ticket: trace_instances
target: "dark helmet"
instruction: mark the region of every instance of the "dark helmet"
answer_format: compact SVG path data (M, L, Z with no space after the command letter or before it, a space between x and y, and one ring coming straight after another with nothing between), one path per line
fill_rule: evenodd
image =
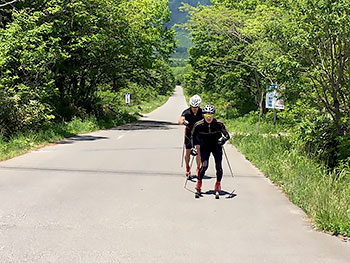
M215 114L216 110L214 106L209 104L207 104L207 106L206 104L202 110L203 113L211 114Z

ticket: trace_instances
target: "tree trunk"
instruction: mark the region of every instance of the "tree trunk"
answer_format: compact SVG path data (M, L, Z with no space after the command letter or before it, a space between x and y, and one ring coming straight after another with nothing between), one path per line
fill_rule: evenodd
M257 131L259 134L260 130L260 125L261 119L263 112L263 107L264 93L263 89L261 87L260 82L259 84L258 74L256 69L254 69L256 85L257 85L258 91L261 95L259 106L260 109L259 114L259 118L257 126Z

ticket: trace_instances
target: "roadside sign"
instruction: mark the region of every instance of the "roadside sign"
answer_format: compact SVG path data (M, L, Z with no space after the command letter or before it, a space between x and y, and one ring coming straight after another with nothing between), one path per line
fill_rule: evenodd
M130 94L128 91L125 95L125 100L126 104L130 104Z
M284 102L282 98L281 100L282 95L281 91L285 89L285 87L279 87L275 84L271 84L273 85L267 87L268 92L266 94L266 108L279 109L284 109Z
M267 92L266 95L266 108L274 108L274 97L275 99L274 95L274 92Z

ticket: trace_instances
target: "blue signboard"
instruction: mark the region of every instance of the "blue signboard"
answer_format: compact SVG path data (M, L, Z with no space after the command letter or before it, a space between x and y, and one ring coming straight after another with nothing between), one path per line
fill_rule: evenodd
M281 100L282 95L281 91L285 89L285 87L279 87L275 84L271 84L273 85L267 86L266 101L266 108L279 109L284 109L284 102L282 98Z
M128 91L125 95L125 100L126 104L129 104L130 102L130 94Z

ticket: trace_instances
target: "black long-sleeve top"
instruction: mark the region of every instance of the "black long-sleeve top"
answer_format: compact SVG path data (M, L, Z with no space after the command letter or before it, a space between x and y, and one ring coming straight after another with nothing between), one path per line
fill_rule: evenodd
M198 140L201 145L210 146L214 146L218 144L218 139L223 136L228 140L230 137L229 133L228 133L224 124L221 120L213 119L213 120L210 124L205 121L205 119L203 119L197 122L196 122L192 130L191 136L192 140L191 139L192 143L194 139Z

